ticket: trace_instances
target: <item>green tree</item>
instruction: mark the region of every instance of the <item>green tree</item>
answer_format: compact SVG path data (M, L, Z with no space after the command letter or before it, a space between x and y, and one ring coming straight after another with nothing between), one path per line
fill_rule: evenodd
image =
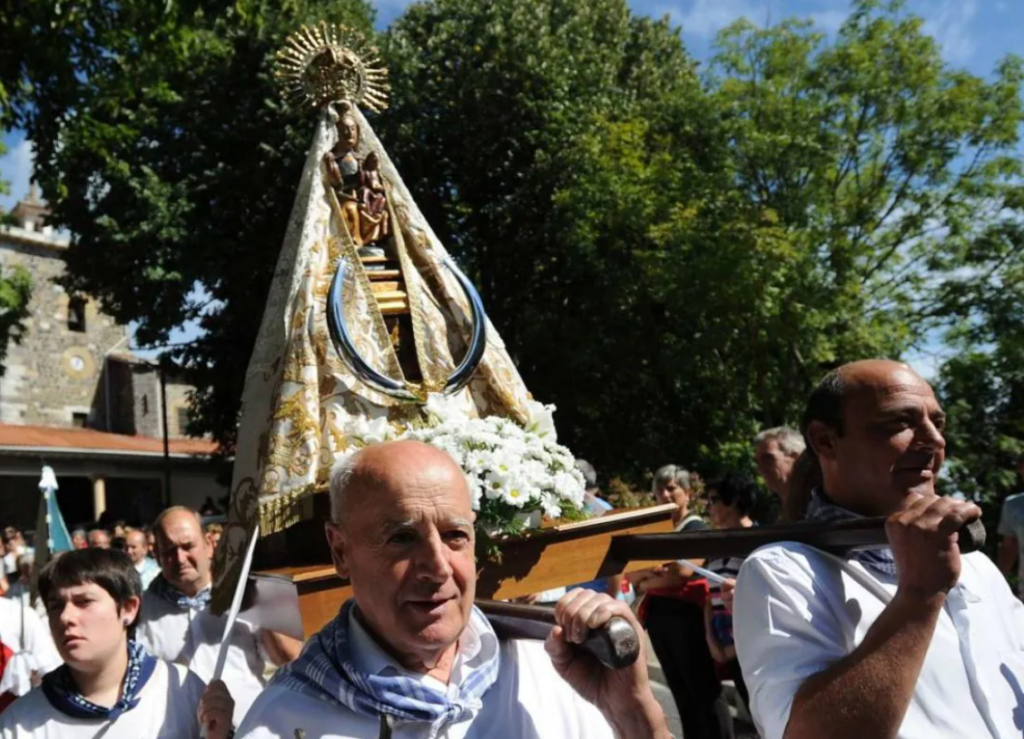
M978 279L961 271L987 228L977 215L1016 209L1013 181L1021 169L1015 146L1021 114L1019 61L1009 57L989 83L943 63L937 45L897 3L859 2L832 42L803 21L785 21L763 31L742 20L722 33L711 69L700 81L672 31L640 18L601 23L597 18L623 18L622 4L512 3L477 10L474 3L446 0L412 8L390 34L400 105L386 120L390 140L430 218L476 269L488 306L535 394L559 404L559 427L574 448L612 470L639 472L671 459L716 468L749 464L749 439L758 426L796 420L811 385L828 369L850 359L879 355L898 356L952 318L956 296Z
M19 266L12 269L0 269L0 378L6 371L5 359L11 342L20 343L25 331L25 320L30 316L29 303L32 292L32 281L28 271Z
M939 379L940 397L948 414L948 468L953 488L981 503L990 532L996 526L1002 499L1022 488L1016 472L1017 462L1024 450L1024 266L1020 257L1024 250L1024 228L1017 220L996 220L968 254L965 283L951 287L947 299L954 303L958 319L945 337L956 353L941 367Z
M11 342L20 343L25 331L25 320L30 316L29 305L32 289L31 275L20 266L5 271L0 264L0 378L6 371L5 359ZM0 178L0 194L8 194L10 191L8 182ZM0 210L0 229L8 220L7 215ZM3 86L0 84L0 111L5 99ZM6 151L5 145L0 140L0 158Z

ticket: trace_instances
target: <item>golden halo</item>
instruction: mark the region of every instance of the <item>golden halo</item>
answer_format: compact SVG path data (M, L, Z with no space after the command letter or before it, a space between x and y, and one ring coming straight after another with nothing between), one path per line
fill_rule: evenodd
M305 26L288 37L285 46L277 53L275 76L282 84L284 97L293 105L319 107L332 102L349 101L378 113L387 107L387 96L390 89L387 70L381 62L378 50L369 44L361 34L345 26L323 22L316 26Z

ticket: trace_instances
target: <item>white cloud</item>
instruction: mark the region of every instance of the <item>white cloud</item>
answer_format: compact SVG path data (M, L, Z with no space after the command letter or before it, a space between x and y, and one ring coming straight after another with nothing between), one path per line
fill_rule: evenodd
M27 139L23 139L18 143L10 147L6 153L0 157L0 179L9 182L9 195L0 195L0 208L9 211L16 203L27 195L30 180L32 176L34 161L34 145Z
M760 25L768 19L770 11L769 3L760 0L682 0L681 6L663 6L659 12L654 13L655 17L667 14L671 17L672 21L681 25L685 33L704 37L712 36L720 30L739 18L746 18Z
M977 41L970 29L971 22L977 13L977 0L933 0L915 9L926 19L923 28L924 32L934 37L941 46L944 58L949 62L962 63L972 58L977 46Z
M760 26L777 22L790 17L810 17L817 29L829 33L835 33L850 13L848 0L818 0L816 4L819 9L808 12L797 12L785 2L778 0L678 0L673 6L664 4L653 14L657 17L668 14L674 22L682 26L685 33L703 37L710 37L739 18L745 18ZM631 0L634 8L647 6L643 1Z

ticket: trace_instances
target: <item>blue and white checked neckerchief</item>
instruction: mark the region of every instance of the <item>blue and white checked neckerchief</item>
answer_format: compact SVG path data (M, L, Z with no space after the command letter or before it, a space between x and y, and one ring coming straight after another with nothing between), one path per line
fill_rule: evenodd
M163 574L159 574L152 581L146 592L152 592L183 610L188 609L205 610L211 598L211 588L207 587L193 597L187 596L175 588L164 578Z
M355 602L349 600L335 618L309 641L297 659L278 670L271 682L308 695L333 700L355 712L379 720L386 716L405 721L429 722L435 731L448 723L455 723L472 718L482 706L482 697L497 679L500 667L500 650L496 650L483 664L471 670L457 687L458 695L453 699L413 678L408 677L361 673L354 664L349 631L349 616ZM491 626L482 613L474 605L467 628L482 636L488 634L497 639Z
M88 700L80 693L66 664L46 674L42 682L42 689L49 702L54 708L71 717L78 718L114 721L123 713L132 709L138 704L140 692L154 672L157 662L156 658L149 654L141 644L133 640L128 641L128 664L121 696L115 705L109 708L95 704Z
M822 491L815 489L812 493L811 501L808 507L807 519L818 521L838 521L862 518L862 516L839 506L835 505ZM848 557L859 562L868 568L895 578L897 574L895 561L890 548L882 548L849 552Z

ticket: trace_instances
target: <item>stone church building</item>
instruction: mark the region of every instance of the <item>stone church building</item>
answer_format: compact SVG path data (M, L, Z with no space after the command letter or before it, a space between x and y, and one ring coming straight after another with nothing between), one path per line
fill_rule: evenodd
M33 280L30 313L21 344L10 343L0 386L0 524L34 528L39 496L37 485L43 463L53 467L59 480L58 500L68 526L90 523L101 518L145 525L167 504L201 506L208 496L217 502L228 490L216 482L216 467L210 460L216 449L214 442L186 436L188 386L169 368L164 374L154 363L131 354L129 329L103 313L96 302L86 297L69 296L57 282L64 270L64 253L70 241L46 224L47 209L32 185L28 196L10 212L15 224L0 226L0 269L25 268Z

